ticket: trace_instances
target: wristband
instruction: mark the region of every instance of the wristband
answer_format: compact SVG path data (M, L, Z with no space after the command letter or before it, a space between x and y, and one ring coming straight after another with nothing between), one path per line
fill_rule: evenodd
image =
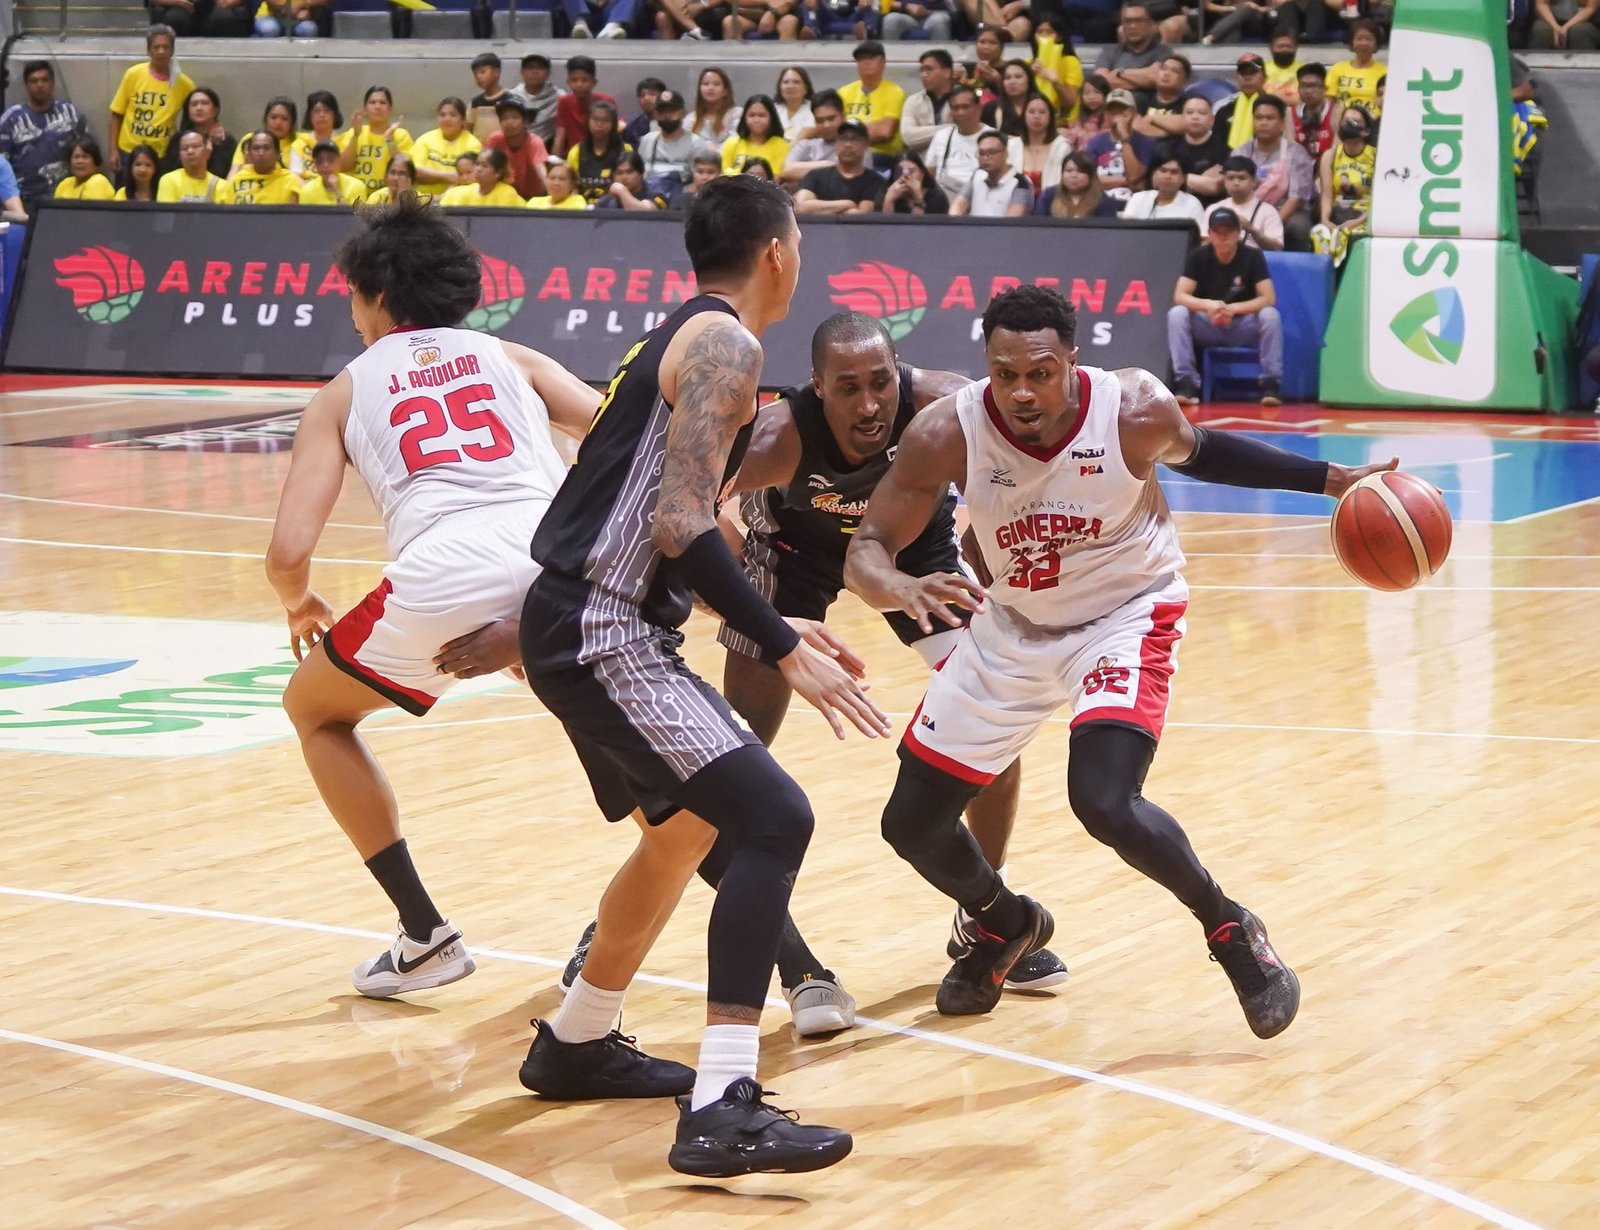
M751 640L761 649L765 660L775 662L794 651L802 638L754 588L717 529L713 528L698 536L675 561L682 579L736 632Z
M1169 468L1197 480L1241 487L1295 491L1325 495L1329 464L1261 442L1235 432L1219 432L1196 426L1194 430L1197 440L1195 451L1187 461Z

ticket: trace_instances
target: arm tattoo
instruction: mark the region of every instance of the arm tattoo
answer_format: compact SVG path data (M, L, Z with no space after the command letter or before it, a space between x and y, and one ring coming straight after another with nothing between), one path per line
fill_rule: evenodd
M753 409L762 358L761 346L741 325L718 321L707 326L689 345L679 370L676 402L668 426L660 492L653 534L656 543L667 555L677 557L700 535L716 526L716 504L733 440Z

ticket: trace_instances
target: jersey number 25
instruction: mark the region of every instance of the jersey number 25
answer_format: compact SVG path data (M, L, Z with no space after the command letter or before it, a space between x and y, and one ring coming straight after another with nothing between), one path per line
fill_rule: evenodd
M474 403L493 401L495 394L492 385L480 383L451 390L444 395L443 402L427 396L410 397L396 405L391 413L391 426L399 427L420 416L422 420L407 428L398 444L409 474L436 465L461 462L464 458L486 462L500 459L512 454L514 443L502 420L490 408L472 409ZM459 449L452 447L425 449L425 445L445 437L452 425L461 433L488 432L490 439L459 442Z

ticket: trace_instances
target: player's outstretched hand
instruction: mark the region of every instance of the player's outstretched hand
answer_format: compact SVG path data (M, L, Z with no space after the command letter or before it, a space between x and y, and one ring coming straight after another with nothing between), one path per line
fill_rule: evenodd
M291 642L291 648L297 662L304 660L305 655L324 638L334 621L333 611L327 602L313 591L308 591L306 598L297 609L287 611L287 619Z
M989 592L974 579L957 573L937 573L919 577L906 576L899 589L900 609L915 621L925 634L934 632L933 621L935 617L950 627L960 627L962 622L959 616L948 608L952 604L974 612L981 610Z
M508 669L521 668L520 619L515 617L497 621L445 644L433 660L440 674L450 674L462 679L469 679Z
M801 643L777 664L786 682L826 718L838 739L845 739L845 732L841 716L869 738L890 735L891 728L887 718L865 695L864 687L831 652L817 649L803 636Z
M1325 487L1325 494L1336 499L1342 497L1347 490L1365 477L1380 472L1397 470L1399 463L1398 457L1393 457L1386 462L1354 467L1348 467L1330 462Z
M864 679L866 672L866 664L849 646L821 621L799 618L786 618L786 622L794 628L811 647L839 662L854 679Z

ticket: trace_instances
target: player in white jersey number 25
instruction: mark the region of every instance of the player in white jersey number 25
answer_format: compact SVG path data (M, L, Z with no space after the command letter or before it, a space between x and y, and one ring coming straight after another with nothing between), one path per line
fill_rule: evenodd
M321 797L399 912L399 933L389 950L357 966L351 978L361 994L383 997L453 982L475 969L460 934L436 909L411 862L390 784L356 728L369 714L393 705L420 716L457 680L433 661L446 642L518 612L537 571L528 544L567 469L551 437L552 426L580 439L597 409L600 395L545 355L459 326L481 297L481 265L476 252L440 212L405 193L400 201L369 211L335 259L350 288L352 319L367 349L312 398L300 422L266 560L266 572L285 609L297 667L283 700ZM364 481L382 516L391 558L380 585L340 620L310 585L310 560L342 487L347 462Z
M879 610L901 610L927 628L933 618L955 623L945 604L953 599L978 612L936 674L898 749L902 766L882 818L882 832L897 852L973 917L981 937L944 977L936 1004L946 1014L982 1013L994 1007L1010 964L1048 942L1054 923L1039 903L1008 891L959 820L967 800L1011 763L1059 707L1071 708L1068 801L1087 831L1139 871L1169 889L1201 922L1212 954L1230 978L1252 1031L1266 1039L1287 1029L1299 1006L1299 981L1274 950L1258 917L1221 892L1176 820L1141 794L1162 728L1188 598L1176 532L1154 470L1158 461L1201 481L1339 496L1355 480L1398 463L1351 468L1313 460L1241 436L1191 426L1162 382L1143 370L1104 371L1077 365L1074 309L1053 290L1025 286L992 299L982 321L989 377L925 409L904 433L897 458L875 491L846 557L847 586ZM953 481L965 493L986 584L953 574L914 577L896 570L895 557L926 525Z

